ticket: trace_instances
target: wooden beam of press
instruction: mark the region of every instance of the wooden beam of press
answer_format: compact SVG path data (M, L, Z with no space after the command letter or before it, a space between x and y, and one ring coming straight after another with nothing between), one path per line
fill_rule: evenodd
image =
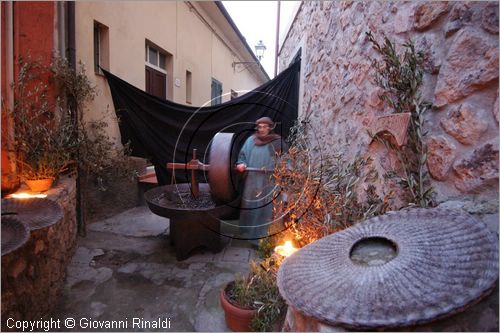
M247 167L245 170L245 172L253 172L268 173L272 173L275 171L272 169L267 169L252 167Z
M209 169L209 165L196 161L196 163L167 163L167 167L168 169L177 170L183 170L181 169L188 170L193 170L208 171Z

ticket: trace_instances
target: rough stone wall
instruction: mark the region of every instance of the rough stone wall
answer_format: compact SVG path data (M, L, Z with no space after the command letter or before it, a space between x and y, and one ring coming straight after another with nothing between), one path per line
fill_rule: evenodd
M388 329L394 332L400 331L405 332L498 332L498 304L499 298L497 286L492 293L477 303L469 307L463 312L425 324ZM291 306L288 306L286 317L283 329L286 332L346 332L354 330L337 325L332 325L321 322L314 318L303 314Z
M498 163L499 115L498 92L499 53L498 2L466 2L304 1L280 51L280 68L285 68L290 63L301 40L305 41L302 56L303 86L302 113L311 115L309 119L318 144L325 150L342 151L348 161L356 156L373 157L378 174L397 168L397 159L380 144L371 141L367 131L377 118L392 112L378 97L381 91L373 82L370 58L378 57L364 33L370 30L380 42L384 34L400 47L410 37L418 48L429 53L429 70L424 75L422 93L424 98L433 103L433 109L427 112L425 128L429 131L426 137L429 151L427 164L440 207L461 208L486 222L491 230L498 233ZM498 288L491 295L465 312L438 322L406 330L445 331L476 330L481 331L498 330ZM325 326L298 313L289 307L286 326L289 330L342 331L342 328ZM377 187L379 191L388 184L379 176Z
M84 204L85 214L85 219L86 223L92 223L102 219L105 219L141 204L141 198L142 194L140 191L138 181L133 177L120 177L112 175L104 180L103 186L107 189L101 190L94 177L83 177L85 196ZM139 174L142 174L146 168L147 162L144 158L130 157L133 169Z
M280 52L280 68L286 68L300 40L305 37L302 64L304 89L302 111L306 111L310 102L311 123L320 142L327 149L344 151L348 159L357 155L375 157L379 175L394 167L395 161L380 144L372 143L367 130L377 117L393 112L378 97L381 91L373 82L370 57L378 57L364 33L371 30L379 42L386 35L400 47L409 37L414 41L418 49L429 52L430 68L424 76L422 92L425 99L433 103L433 109L427 112L425 128L429 131L426 140L429 148L428 167L438 202L453 200L466 201L471 200L497 202L493 212L498 210L498 136L499 132L498 79L499 65L498 2L397 2L375 1L363 2L341 1L304 1Z
M68 266L74 253L76 241L76 188L74 179L66 178L59 181L59 184L47 192L47 198L59 203L64 213L64 217L59 223L43 228L31 231L29 240L22 246L14 251L2 256L2 331L11 330L7 326L7 319L12 318L16 320L38 320L52 311L58 303L60 294L64 285Z

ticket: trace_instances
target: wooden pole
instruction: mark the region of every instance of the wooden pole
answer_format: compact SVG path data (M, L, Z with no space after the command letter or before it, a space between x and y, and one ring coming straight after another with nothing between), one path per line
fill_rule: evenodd
M191 169L191 188L192 194L194 198L198 198L199 194L199 187L197 179L196 171L193 167L193 169ZM198 162L196 158L197 149L193 149L193 152L192 161L194 161Z

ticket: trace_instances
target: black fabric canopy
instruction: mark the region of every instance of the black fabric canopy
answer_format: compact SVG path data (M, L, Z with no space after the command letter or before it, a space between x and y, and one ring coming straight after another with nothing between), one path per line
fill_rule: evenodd
M254 132L255 120L264 116L272 118L277 124L275 132L286 138L297 117L300 61L297 61L275 78L255 89L231 101L214 106L202 107L192 107L171 102L151 95L137 88L116 76L104 70L111 91L115 109L120 120L119 125L123 144L130 142L133 156L148 158L154 164L159 185L170 184L171 172L165 168L168 162L186 163L192 159L192 151L194 147L198 150L197 158L204 163L209 163L208 148L213 136L218 132L227 132L236 133L235 153L245 139ZM189 182L188 172L176 172L176 182Z

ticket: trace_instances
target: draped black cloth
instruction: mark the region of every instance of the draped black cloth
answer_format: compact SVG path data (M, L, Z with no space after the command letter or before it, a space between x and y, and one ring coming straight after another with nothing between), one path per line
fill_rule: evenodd
M254 133L255 120L266 115L277 123L275 132L286 138L297 117L300 62L297 61L275 78L255 89L226 103L204 107L193 107L179 104L153 96L137 88L109 72L103 70L111 90L113 101L118 117L122 144L130 142L133 156L148 158L154 165L159 185L170 184L172 172L165 167L168 162L176 162L185 163L191 160L193 148L197 148L197 158L204 163L209 163L208 148L213 136L218 132L228 132L236 134L234 154L236 159L238 150L248 136ZM190 172L175 172L176 182L188 182Z

